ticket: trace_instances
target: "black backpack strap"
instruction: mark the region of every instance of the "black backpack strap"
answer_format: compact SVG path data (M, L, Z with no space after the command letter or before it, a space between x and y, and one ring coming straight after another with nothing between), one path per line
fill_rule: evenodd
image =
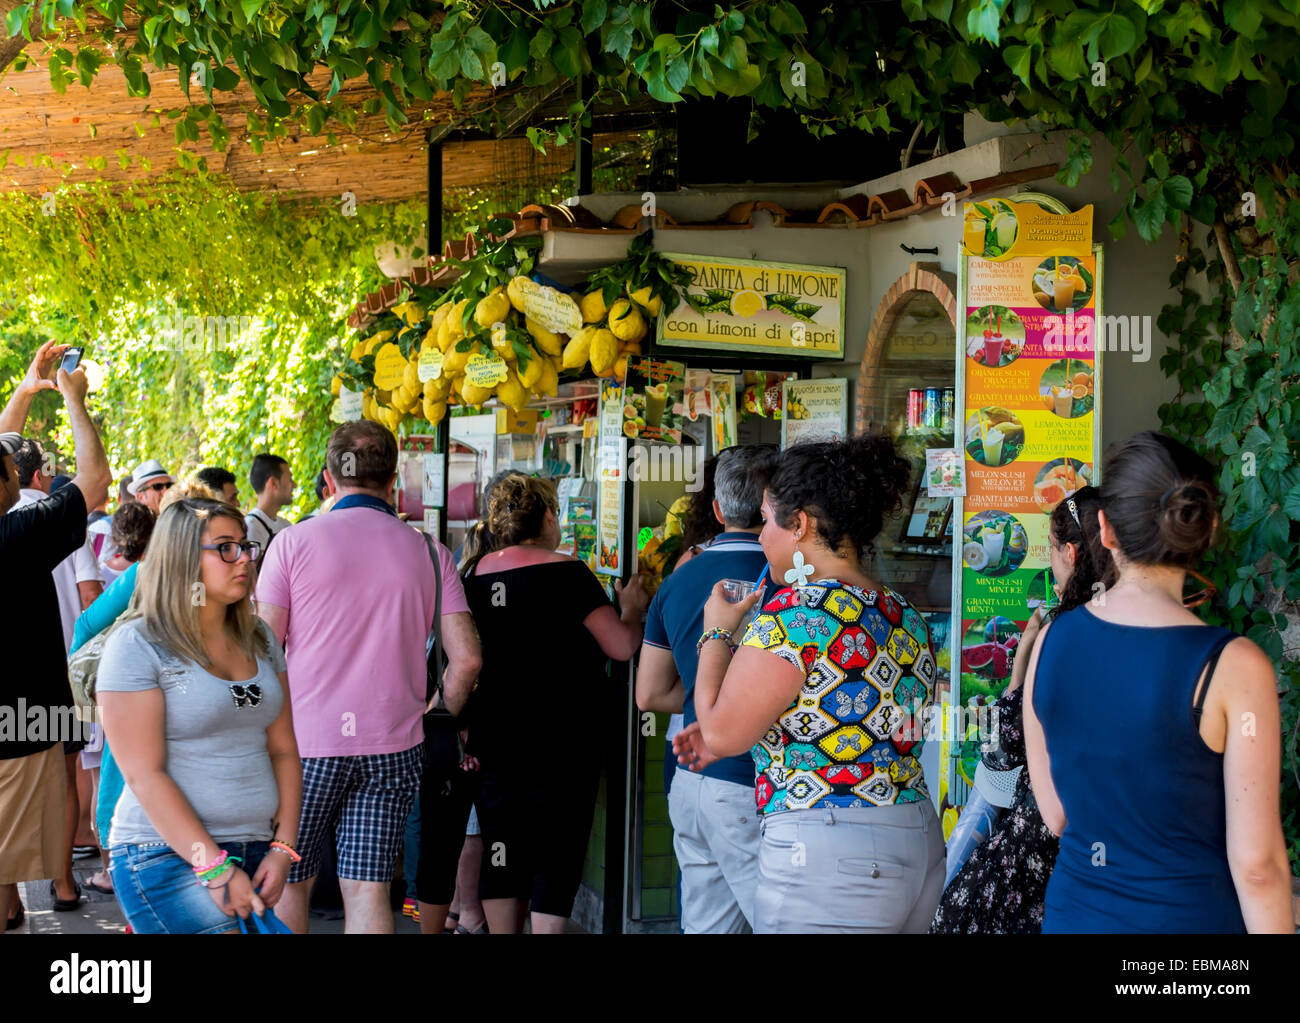
M1216 641L1208 653L1202 666L1202 672L1198 673L1198 680L1203 677L1205 683L1201 686L1199 694L1195 699L1193 709L1193 718L1198 727L1201 719L1204 704L1217 663L1224 648L1232 641L1239 637L1234 633L1229 632Z

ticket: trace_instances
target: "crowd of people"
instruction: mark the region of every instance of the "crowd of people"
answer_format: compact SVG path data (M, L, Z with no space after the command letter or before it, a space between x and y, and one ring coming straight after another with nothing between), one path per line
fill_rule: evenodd
M586 707L610 680L609 662L636 661L635 704L675 716L665 770L684 933L1291 931L1290 875L1279 813L1280 721L1273 665L1255 643L1199 620L1184 583L1219 528L1215 468L1169 437L1140 433L1107 452L1100 488L1078 490L1050 516L1050 556L1058 599L1023 630L982 771L1006 779L1007 803L984 842L950 863L914 725L939 698L940 673L926 618L877 574L874 540L909 490L910 466L886 437L728 448L710 460L686 522L685 551L652 599L636 574L611 597L584 564L560 552L560 508L554 483L512 471L496 476L460 559L396 515L397 438L373 422L346 422L332 433L315 489L320 509L292 525L281 516L297 485L285 459L259 453L248 468L256 506L240 511L238 476L218 466L179 482L154 458L136 466L108 517L109 463L85 407L85 374L56 368L64 346L44 344L0 417L0 614L15 638L0 691L0 915L9 930L23 923L17 883L50 880L57 911L80 905L73 855L103 857L88 885L115 897L134 933L232 933L253 915L306 933L317 878L336 876L348 932L393 932L392 883L401 863L408 913L425 933L561 933L574 909L601 771L582 742L556 732L539 760L537 708ZM33 396L51 388L62 394L73 433L76 475L59 481L40 446L21 436ZM73 701L94 711L74 734L54 734ZM45 731L5 728L37 708Z

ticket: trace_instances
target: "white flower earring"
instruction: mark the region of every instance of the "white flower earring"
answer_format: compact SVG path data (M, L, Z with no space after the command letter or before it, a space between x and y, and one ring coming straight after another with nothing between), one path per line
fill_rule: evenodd
M802 531L795 535L796 544L793 562L793 568L784 574L784 582L799 589L806 587L815 570L814 566L806 562L803 554L799 548L798 543L802 536Z

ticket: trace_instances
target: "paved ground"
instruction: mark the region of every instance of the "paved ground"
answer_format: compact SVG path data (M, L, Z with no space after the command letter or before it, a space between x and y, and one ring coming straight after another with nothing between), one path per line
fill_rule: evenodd
M99 868L99 859L74 860L74 875L83 888L85 901L78 910L69 912L54 912L48 881L20 883L19 888L26 914L24 925L9 934L73 934L124 933L126 922L115 898L85 888L85 881ZM311 933L344 934L344 923L342 916L332 921L313 914L310 925ZM420 934L419 924L395 911L395 934ZM570 933L586 933L571 921L568 928Z
M126 922L114 897L86 889L84 881L99 868L99 859L74 860L74 875L83 888L85 901L78 910L70 912L54 912L48 881L20 883L19 887L26 913L24 925L9 934L73 934L124 933ZM341 934L345 931L342 918L330 921L314 915L311 920L311 932ZM420 934L419 925L399 912L394 914L396 933Z

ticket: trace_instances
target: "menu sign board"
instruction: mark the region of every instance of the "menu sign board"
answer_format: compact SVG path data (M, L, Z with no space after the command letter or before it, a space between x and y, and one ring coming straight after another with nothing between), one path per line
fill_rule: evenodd
M842 268L752 261L743 259L663 253L693 273L693 281L683 292L684 301L670 314L661 314L657 321L656 346L702 347L842 360L844 351L845 293L846 271Z
M956 549L961 562L954 620L961 657L957 697L966 708L991 704L1008 683L1023 629L1035 608L1054 601L1049 560L1050 514L1078 488L1097 482L1099 363L1096 335L1102 282L1100 248L1091 244L1091 206L1071 214L1054 214L1036 204L991 200L967 205L962 239L966 254L958 329L962 387L958 442L964 453L966 485ZM979 748L968 741L954 762L966 785L972 783Z

